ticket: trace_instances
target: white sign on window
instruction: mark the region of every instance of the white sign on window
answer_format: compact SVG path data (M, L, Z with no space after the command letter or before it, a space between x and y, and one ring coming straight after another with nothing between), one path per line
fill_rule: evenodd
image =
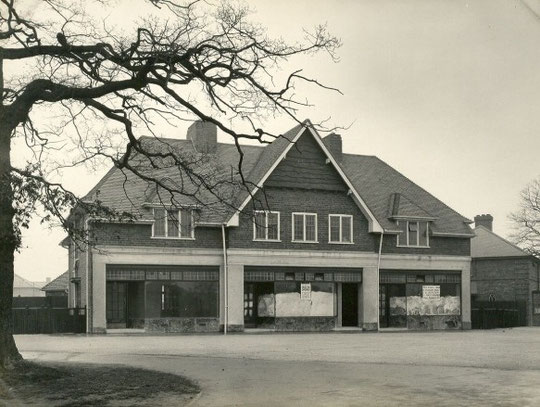
M311 283L302 283L301 286L301 300L311 300Z
M438 285L423 285L422 288L422 297L425 299L440 299L440 286Z

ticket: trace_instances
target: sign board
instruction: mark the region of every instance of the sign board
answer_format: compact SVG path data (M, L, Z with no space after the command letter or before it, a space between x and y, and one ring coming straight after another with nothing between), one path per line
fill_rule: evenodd
M311 300L311 283L302 283L301 286L301 300Z
M422 288L422 297L425 299L440 299L440 286L438 285L423 285Z

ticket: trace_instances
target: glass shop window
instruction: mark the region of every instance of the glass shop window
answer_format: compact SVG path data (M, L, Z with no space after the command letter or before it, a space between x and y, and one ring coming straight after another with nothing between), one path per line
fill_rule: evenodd
M303 283L286 281L284 282L275 282L274 288L275 296L275 317L325 316L335 316L334 305L334 291L335 283L319 282ZM301 284L305 285L309 293L302 299L301 292Z
M218 282L198 281L180 281L163 283L155 280L155 282L146 282L145 289L146 290L145 313L146 317L150 318L171 317L218 317Z

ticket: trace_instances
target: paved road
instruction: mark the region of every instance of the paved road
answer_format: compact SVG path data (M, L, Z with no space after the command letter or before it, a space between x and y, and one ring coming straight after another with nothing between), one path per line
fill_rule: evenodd
M118 363L185 375L198 381L203 390L195 406L274 405L347 406L351 405L376 406L396 405L455 406L540 406L540 328L521 328L511 330L414 333L410 332L367 334L354 333L304 334L230 335L226 337L214 335L200 336L179 335L139 336L17 336L16 341L23 355L30 359L69 362Z

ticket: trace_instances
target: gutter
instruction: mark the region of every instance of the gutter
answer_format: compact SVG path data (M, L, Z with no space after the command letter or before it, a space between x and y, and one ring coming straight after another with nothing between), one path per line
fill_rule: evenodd
M222 232L223 250L224 272L224 335L227 335L228 317L228 263L227 252L226 239L225 224L221 225Z
M377 267L377 276L376 274L377 282L377 296L379 297L380 295L380 268L382 249L383 240L384 232L381 232L380 237L378 256ZM380 311L379 298L377 300L377 331L380 331Z

